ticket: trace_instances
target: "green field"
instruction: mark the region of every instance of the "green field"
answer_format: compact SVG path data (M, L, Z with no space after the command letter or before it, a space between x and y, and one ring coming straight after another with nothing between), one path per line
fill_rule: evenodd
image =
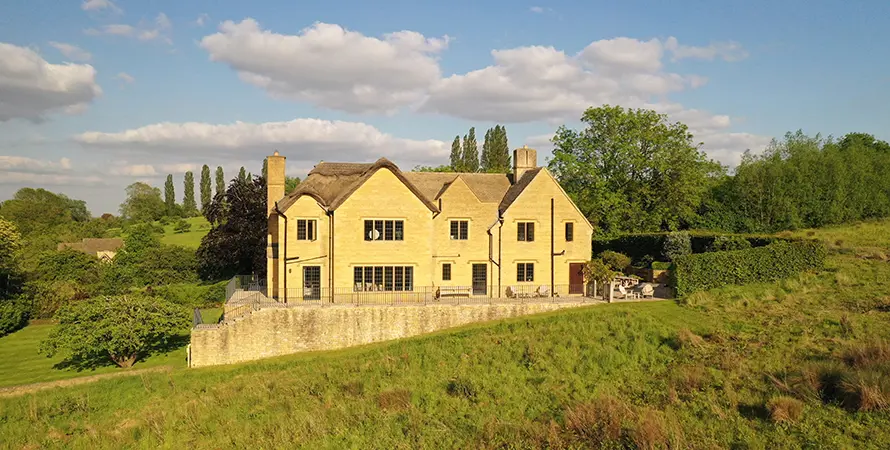
M175 221L163 227L165 232L161 240L163 244L176 245L197 249L201 243L201 239L210 231L210 223L202 216L184 219L192 225L190 231L183 233L177 233L174 231Z
M890 220L812 232L833 247L826 270L775 283L726 288L694 294L681 301L598 306L478 325L415 338L339 351L298 355L233 366L155 373L0 399L0 441L9 447L143 448L665 448L890 448L890 370L890 266L885 255L890 251Z

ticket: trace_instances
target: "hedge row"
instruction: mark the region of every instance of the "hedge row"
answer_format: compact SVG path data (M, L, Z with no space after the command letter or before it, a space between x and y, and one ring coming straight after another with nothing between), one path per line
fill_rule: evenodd
M648 233L630 234L611 239L594 239L592 245L593 254L597 255L604 251L611 250L629 256L635 265L648 256L655 260L662 260L661 252L664 246L664 239L670 233L664 232L661 233ZM728 235L706 232L690 232L693 254L705 253L717 237ZM752 247L762 247L782 239L772 236L738 235L748 241Z
M695 292L728 285L739 285L758 282L770 282L789 277L804 271L823 268L827 250L821 242L808 240L786 241L779 240L769 245L743 250L715 252L696 254L680 257L674 262L673 279L678 296L683 296Z

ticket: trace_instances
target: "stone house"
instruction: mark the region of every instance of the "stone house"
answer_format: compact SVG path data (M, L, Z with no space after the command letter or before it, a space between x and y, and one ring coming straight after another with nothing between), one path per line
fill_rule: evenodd
M107 262L112 260L115 256L117 252L124 244L123 240L119 238L84 238L81 242L67 243L58 243L57 250L71 249L76 250L95 256L101 260Z
M591 258L592 226L546 168L537 166L536 150L525 147L513 151L513 174L404 172L384 157L372 163L318 163L294 192L284 196L285 158L277 153L267 158L268 214L268 297L285 302L316 300L355 302L369 296L386 295L410 301L448 296L494 297L583 295L582 265Z

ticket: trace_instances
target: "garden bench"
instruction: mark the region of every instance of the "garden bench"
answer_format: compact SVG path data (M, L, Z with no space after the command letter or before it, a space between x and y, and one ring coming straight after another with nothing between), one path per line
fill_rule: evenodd
M461 296L470 297L472 288L471 287L455 286L442 286L438 288L438 293L437 297L456 296Z

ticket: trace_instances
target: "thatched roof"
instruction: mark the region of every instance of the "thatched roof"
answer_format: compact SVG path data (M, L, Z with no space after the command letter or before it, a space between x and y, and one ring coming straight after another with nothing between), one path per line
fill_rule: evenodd
M122 247L124 243L122 239L118 238L84 238L82 242L68 243L61 243L57 245L57 250L71 249L81 251L90 254L96 254L100 252L116 252Z
M526 171L519 183L512 184L512 175L506 174L435 172L403 172L393 163L384 157L373 163L343 163L323 162L318 164L299 185L296 189L284 197L279 203L279 208L284 211L295 202L300 196L309 195L329 210L334 210L340 205L379 169L388 169L398 178L433 212L439 212L435 202L457 178L461 178L482 203L499 203L499 211L503 212L518 196L540 170L540 168Z

